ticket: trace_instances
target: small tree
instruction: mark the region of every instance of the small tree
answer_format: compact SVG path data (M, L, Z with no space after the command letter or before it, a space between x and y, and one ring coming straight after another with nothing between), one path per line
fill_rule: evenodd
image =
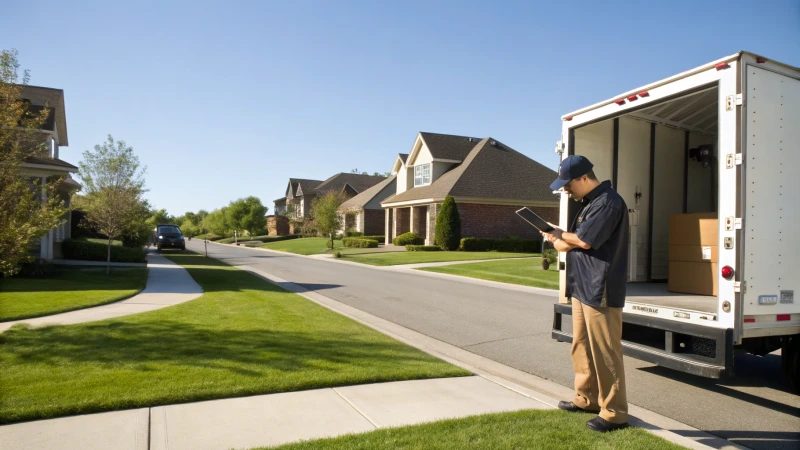
M146 208L142 207L144 202L141 197L144 192L144 173L146 169L139 170L139 161L132 149L122 141L114 141L111 134L103 145L96 145L93 152L87 150L83 154L83 160L79 165L79 175L83 181L86 193L86 203L87 221L108 237L107 266L107 273L110 273L110 260L112 240L131 230L140 228L142 223L147 223Z
M254 235L265 228L266 224L266 215L268 210L257 197L249 196L249 197L231 202L228 206L226 212L228 223L232 225L234 229L245 230Z
M341 229L343 224L343 217L339 212L339 206L348 199L347 195L341 192L329 191L317 196L312 200L313 221L313 227L324 236L330 236L330 248L332 249L334 245L334 239L337 231Z
M454 198L448 195L442 204L437 215L435 230L435 244L439 246L444 250L457 250L461 239L461 225L459 213Z

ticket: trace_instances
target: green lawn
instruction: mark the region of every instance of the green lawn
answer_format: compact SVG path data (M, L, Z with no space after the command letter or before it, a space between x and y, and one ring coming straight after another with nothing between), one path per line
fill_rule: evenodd
M630 427L626 429L601 434L588 429L585 424L593 415L572 413L556 410L526 410L510 413L490 414L402 427L388 428L366 433L348 435L334 438L306 441L271 448L283 450L334 449L338 450L407 449L459 450L464 449L489 450L494 449L562 449L566 450L615 449L674 450L685 448L648 433L643 429Z
M108 241L107 239L97 238L88 238L84 239L77 239L95 243L99 243L104 245L108 245ZM112 240L112 245L115 246L121 246L122 242L119 240Z
M460 264L448 266L432 267L416 269L433 272L457 275L488 280L522 285L550 289L559 289L559 274L554 263L547 272L541 269L541 258L533 259L496 261L476 263Z
M531 258L539 254L499 252L475 252L453 251L436 251L432 252L394 252L346 255L345 260L379 266L436 262L463 261L491 259L512 258ZM530 264L533 261L528 260Z
M306 255L329 253L326 246L329 239L321 237L309 237L262 244L261 247L266 249L289 252L297 254ZM335 250L348 251L342 245L342 240L334 240Z
M303 390L365 383L469 375L466 371L392 339L380 333L241 270L195 254L175 254L167 257L187 268L206 293L196 300L151 312L91 323L31 329L13 328L0 335L0 423L5 423L87 413L241 396Z
M134 295L144 288L147 280L147 269L143 267L113 267L109 275L105 274L106 267L66 266L55 266L53 275L45 278L25 278L17 277L0 279L0 321L9 321L49 315L118 301Z

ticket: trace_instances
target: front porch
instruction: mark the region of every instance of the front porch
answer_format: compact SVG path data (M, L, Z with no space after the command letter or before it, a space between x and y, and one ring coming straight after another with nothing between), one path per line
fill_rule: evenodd
M432 245L434 240L435 225L439 204L435 203L421 205L413 205L402 207L387 208L384 210L385 218L385 245L391 244L394 238L404 233L413 232L425 239L425 245Z

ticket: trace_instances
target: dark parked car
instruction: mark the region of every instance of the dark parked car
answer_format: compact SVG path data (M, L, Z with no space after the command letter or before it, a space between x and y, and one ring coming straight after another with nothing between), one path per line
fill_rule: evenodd
M178 248L181 250L185 250L185 241L182 233L178 226L170 224L161 224L156 227L154 241L157 248L160 252L164 248Z

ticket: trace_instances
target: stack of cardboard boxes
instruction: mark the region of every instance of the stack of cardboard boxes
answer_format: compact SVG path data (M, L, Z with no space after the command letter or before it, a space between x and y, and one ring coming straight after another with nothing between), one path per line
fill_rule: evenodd
M670 235L668 289L672 292L717 296L718 290L718 251L719 237L717 213L693 213L689 214L675 214L671 216L670 225Z

